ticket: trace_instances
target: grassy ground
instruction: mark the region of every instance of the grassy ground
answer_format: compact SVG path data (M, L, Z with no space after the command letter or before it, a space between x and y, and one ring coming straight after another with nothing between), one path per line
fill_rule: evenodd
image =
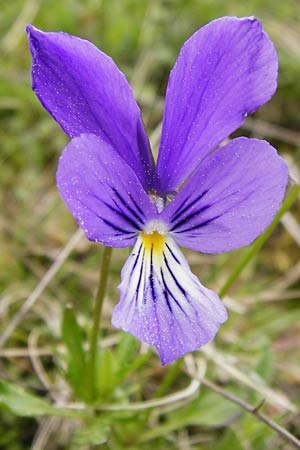
M259 411L300 439L300 261L299 199L283 217L260 251L255 253L224 298L230 317L213 344L183 360L162 368L156 355L129 336L110 327L111 309L118 299L119 274L129 250L114 251L103 320L104 338L99 364L98 411L57 409L53 405L75 403L82 407L82 398L86 398L85 351L93 314L92 300L97 283L101 252L101 246L90 243L77 233L74 221L59 197L55 184L56 161L68 139L42 108L30 88L30 58L24 31L25 25L30 22L45 30L62 30L87 38L111 55L130 80L142 109L147 130L155 147L168 75L181 45L192 32L211 19L224 15L257 15L277 47L280 62L279 89L273 100L247 121L239 133L269 139L289 164L293 181L299 174L300 148L300 5L298 0L261 0L242 2L238 0L155 0L150 2L139 0L16 0L12 2L1 0L0 5L0 41L1 53L0 76L1 157L0 264L0 326L3 344L0 350L0 448L4 450L101 448L114 449L289 450L294 446L260 419L221 395L231 395L255 407L265 400ZM248 252L247 248L224 255L210 256L187 252L193 270L206 285L219 291ZM41 294L34 289L41 278L45 288ZM52 280L43 277L52 266ZM216 385L197 382L202 377ZM57 258L63 248L62 259Z

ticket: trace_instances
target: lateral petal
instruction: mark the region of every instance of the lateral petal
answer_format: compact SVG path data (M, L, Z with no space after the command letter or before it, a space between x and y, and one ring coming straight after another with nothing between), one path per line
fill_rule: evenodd
M135 100L131 89L124 75L117 67L111 58L99 50L91 42L60 32L42 32L32 26L28 26L29 44L33 59L32 68L32 87L42 104L70 137L76 137L83 133L91 133L99 136L110 144L126 161L129 166L133 168L140 179L145 189L150 188L152 177L152 163L150 149L142 121L139 108Z
M124 266L121 275L122 279L119 289L122 297L113 312L112 321L113 326L129 332L141 340L155 346L159 354L162 364L166 364L182 356L187 353L198 349L214 337L222 323L227 320L227 313L217 294L204 287L192 273L183 255L171 237L161 237L150 245L151 235L147 238L139 237L132 252Z
M288 172L287 165L274 148L266 141L241 137L233 140L204 160L193 176L186 184L179 193L167 206L161 215L161 219L168 223L170 232L178 244L196 250L207 253L216 253L229 251L249 244L260 235L272 221L283 199L288 181Z
M114 247L128 247L135 243L138 231L142 229L146 221L157 216L157 211L155 207L150 201L135 173L110 145L99 137L94 135L83 135L75 138L66 146L60 159L57 174L57 185L63 199L80 226L85 232L88 239Z
M163 122L162 137L159 152L156 173L156 188L162 195L176 190L193 172L203 159L226 138L242 124L246 115L252 113L271 98L276 89L278 64L275 48L267 35L263 32L261 23L253 17L240 18L232 17L224 17L211 22L193 34L191 38L183 45L176 63L170 75L167 91Z

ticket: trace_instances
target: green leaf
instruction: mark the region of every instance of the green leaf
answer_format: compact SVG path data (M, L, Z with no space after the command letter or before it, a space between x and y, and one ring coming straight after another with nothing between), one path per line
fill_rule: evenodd
M119 333L120 340L117 351L117 359L119 367L118 368L118 373L120 377L125 370L126 372L126 367L130 364L130 360L135 356L138 348L138 342L136 338L128 333Z
M252 449L259 450L264 450L269 447L269 448L273 448L267 445L267 443L272 441L275 442L276 431L271 428L261 421L257 420L257 418L250 414L246 414L240 422L234 426L238 425L241 438L245 437L249 442Z
M270 381L272 373L272 369L273 357L271 347L269 340L268 339L265 345L264 345L260 354L259 359L256 366L255 372L257 372L266 382Z
M218 439L218 443L214 442L210 448L210 450L226 450L230 449L235 450L244 450L244 448L241 444L240 441L232 429L228 428L225 433L223 437L220 439Z
M211 391L202 389L202 391L198 397L188 405L175 411L169 415L172 421L181 421L185 426L194 425L198 425L210 427L220 427L227 423L230 418L240 412L240 408L228 400Z
M116 377L119 384L134 370L139 367L140 355L137 354L138 346L138 342L136 338L128 333L120 333L120 343L119 343L116 357L117 367ZM142 356L142 363L144 362L144 358Z
M144 433L141 441L147 441L164 435L169 432L183 428L187 426L192 426L194 425L217 428L223 426L231 421L232 417L240 413L240 408L229 401L212 392L202 388L202 390L199 396L189 404L174 411L167 416L167 421L163 424L154 428L154 429Z
M27 392L22 388L12 383L6 381L0 380L0 405L1 405L7 408L13 413L18 416L26 417L49 416L72 417L82 417L84 413L77 411L71 410L64 408L59 408L52 405L46 401L32 394Z
M85 381L86 379L86 359L83 347L84 343L84 336L82 330L77 321L76 315L73 309L69 308L65 308L62 324L62 338L67 350L67 368L66 377L73 389L76 395L85 399L87 398L87 389Z
M97 377L97 398L103 400L108 400L112 393L116 384L116 362L113 355L112 350L106 349L101 352L98 364Z
M138 341L135 337L128 333L120 333L120 340L116 357L116 362L117 366L116 371L116 382L120 383L132 373L145 363L147 359L151 356L151 351L144 354L138 354L137 352L139 345Z
M108 439L110 432L110 425L107 418L101 417L94 420L83 429L76 431L72 442L76 445L100 445L105 443Z

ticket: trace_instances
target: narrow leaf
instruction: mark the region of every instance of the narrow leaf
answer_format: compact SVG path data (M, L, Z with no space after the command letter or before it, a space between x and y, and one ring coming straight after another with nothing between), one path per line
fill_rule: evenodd
M66 308L64 312L62 327L62 338L67 350L67 371L66 376L76 395L85 399L87 395L86 378L86 359L83 347L84 341L84 335L81 328L78 323L74 310L70 308Z
M7 408L13 413L18 416L27 417L49 416L72 417L82 417L83 413L65 408L59 408L52 405L48 402L32 394L27 392L22 388L12 383L0 379L0 406L3 406Z
M100 445L105 443L108 439L110 431L110 426L106 418L101 417L94 420L83 429L76 431L72 442L76 445Z
M216 444L215 440L213 444L209 449L210 450L226 450L231 449L238 450L242 450L245 448L244 447L241 443L232 429L228 428L225 433L223 437L220 439L219 438Z
M120 333L120 342L118 346L118 349L116 357L117 364L118 364L116 377L120 383L128 374L128 371L132 363L133 358L136 354L138 346L138 342L137 339L128 333Z
M240 409L227 400L222 398L216 394L207 390L203 390L199 396L189 404L174 411L169 414L168 415L165 423L145 432L141 438L141 442L148 441L165 435L170 432L189 426L192 426L196 425L214 428L222 427L228 424L236 415L240 413Z
M104 400L108 400L110 396L113 391L116 384L116 367L117 365L112 352L108 349L102 351L100 355L98 368L97 373L97 395L98 399Z

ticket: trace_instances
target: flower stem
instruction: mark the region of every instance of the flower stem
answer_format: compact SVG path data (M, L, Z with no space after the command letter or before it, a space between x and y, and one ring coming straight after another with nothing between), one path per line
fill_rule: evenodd
M222 297L226 294L240 274L256 253L257 253L276 227L279 222L281 218L291 207L296 200L298 196L300 188L300 185L294 185L285 199L271 224L255 241L246 251L239 262L235 268L231 273L227 279L223 286L219 292L219 296Z
M112 247L104 247L103 249L99 279L97 291L95 299L95 305L92 329L91 328L89 351L87 362L88 389L89 391L89 400L92 404L96 397L96 374L97 366L98 346L99 326L101 318L102 309L104 297L106 290L110 262L112 251Z

